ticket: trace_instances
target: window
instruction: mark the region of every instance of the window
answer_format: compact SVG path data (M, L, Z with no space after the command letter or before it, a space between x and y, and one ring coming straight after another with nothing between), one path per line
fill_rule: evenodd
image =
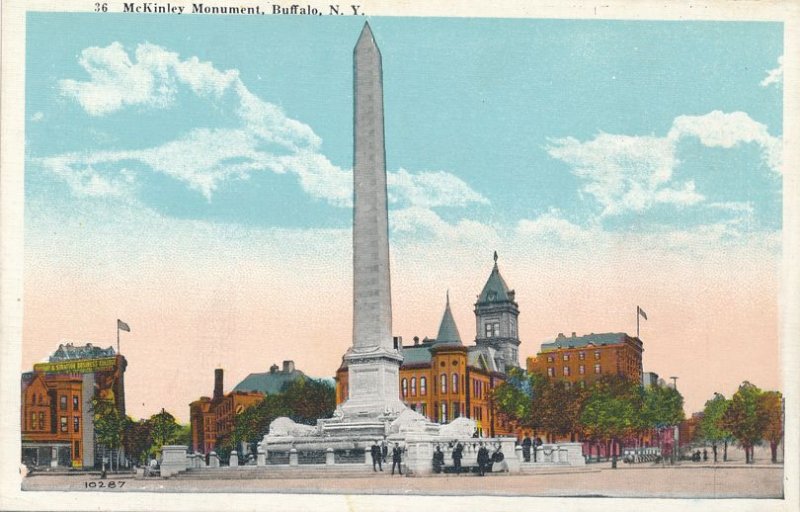
M417 385L416 377L412 377L410 381L411 385L411 395L416 397Z
M453 373L452 376L452 385L451 392L454 393L458 393L459 391L459 377L457 373Z
M80 457L80 441L74 441L73 459L79 459Z
M548 356L547 358L547 362L553 362L554 360L553 356Z
M441 423L446 423L447 421L447 403L442 401L441 406L441 414L440 419Z
M426 387L427 381L426 377L421 377L420 380L420 394L423 396L427 395L426 394Z
M442 373L440 377L440 393L443 394L447 393L447 374Z
M570 357L568 353L564 353L566 354L563 354L563 360L565 361L569 361L570 359Z
M586 352L583 351L579 352L579 360L585 360L585 353Z
M63 432L67 432L68 430L67 421L67 417L65 416L61 416L60 419L60 431Z
M79 410L79 399L77 395L73 395L72 398L72 402L74 412Z
M499 337L500 335L499 322L490 322L485 324L485 337Z
M67 396L65 395L61 395L60 398L60 410L66 410L67 408Z
M422 403L421 406L421 413L422 415L427 417L427 405L426 403Z
M547 371L548 377L553 377L554 375L554 368L552 367L548 367Z
M45 428L45 417L43 412L39 412L39 428L42 430L46 429Z
M601 372L601 367L599 363L594 365L594 373L596 374L600 374Z
M73 419L73 431L77 433L78 432L80 431L80 417L76 416L74 416Z
M453 402L452 407L452 414L454 420L460 416L460 404L457 402Z
M597 360L599 360L601 356L600 355L600 351L595 351L594 354L594 358Z
M402 381L402 395L403 397L407 397L408 395L408 380L405 378L403 378Z
M581 375L585 374L585 367L584 365L580 365L579 368L579 374L581 374Z
M31 423L29 426L29 430L37 430L37 416L35 412L31 412Z
M563 369L563 375L565 376L569 376L570 374L570 369L568 366L564 366Z

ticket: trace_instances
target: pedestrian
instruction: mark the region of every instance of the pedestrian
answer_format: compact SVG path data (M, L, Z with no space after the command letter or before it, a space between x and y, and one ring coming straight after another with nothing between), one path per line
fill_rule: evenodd
M488 451L483 442L481 442L477 454L477 459L479 471L479 476L484 476L487 466L489 462L489 456Z
M708 459L708 452L706 448L704 448L703 451L703 460L705 463Z
M394 470L396 466L400 475L402 475L401 456L402 452L399 443L395 443L395 445L392 451L392 475L394 475Z
M531 453L532 441L527 432L522 442L522 447L524 462L530 462L531 458Z
M434 473L441 473L444 465L444 454L441 449L440 445L437 444L434 451L433 460L433 467Z
M376 440L370 448L370 452L372 459L373 467L373 471L377 473L376 464L378 469L382 472L381 457L381 449Z
M455 474L459 475L461 471L461 463L463 451L463 446L460 442L456 442L456 444L453 450L452 455L454 466Z
M381 445L381 455L383 463L385 464L387 463L388 447L388 443L385 439Z

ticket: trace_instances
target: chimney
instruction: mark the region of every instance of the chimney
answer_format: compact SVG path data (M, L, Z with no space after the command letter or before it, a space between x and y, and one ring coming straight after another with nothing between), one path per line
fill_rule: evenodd
M295 367L294 362L291 360L286 360L284 361L283 362L283 372L286 373L290 373L294 371Z
M215 370L215 379L213 399L216 400L222 398L223 394L223 369L219 368Z
M413 341L415 346L419 345L419 342L420 340L418 336L414 336Z
M575 338L576 336L576 332L573 331L572 334L572 338Z
M270 373L276 373L279 369L278 365L274 364L270 367Z
M557 337L557 338L561 339L565 337L563 333L559 333Z

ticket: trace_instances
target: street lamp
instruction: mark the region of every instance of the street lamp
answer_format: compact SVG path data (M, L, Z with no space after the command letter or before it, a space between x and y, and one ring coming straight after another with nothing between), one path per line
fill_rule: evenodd
M675 424L673 432L673 441L672 462L674 463L676 459L677 454L679 454L679 426ZM677 392L677 382L678 376L671 376L670 378L673 382L673 389Z

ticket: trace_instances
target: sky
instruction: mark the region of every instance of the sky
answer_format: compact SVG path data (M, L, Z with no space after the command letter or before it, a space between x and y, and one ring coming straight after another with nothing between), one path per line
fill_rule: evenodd
M781 23L410 18L369 18L383 58L394 333L410 344L412 337L436 336L448 289L454 316L466 344L475 338L473 306L498 252L500 270L519 302L522 361L559 333L636 332L636 306L648 312L641 324L645 370L676 377L690 414L717 392L730 396L744 379L767 389L780 389L778 280L782 217L782 27ZM147 16L29 13L27 21L24 324L23 369L45 359L64 341L115 346L117 317L132 326L120 339L127 360L126 399L129 415L143 418L165 408L187 422L190 402L213 391L213 368L224 367L226 392L247 375L288 359L312 377L333 377L352 335L352 54L364 17L263 17Z

